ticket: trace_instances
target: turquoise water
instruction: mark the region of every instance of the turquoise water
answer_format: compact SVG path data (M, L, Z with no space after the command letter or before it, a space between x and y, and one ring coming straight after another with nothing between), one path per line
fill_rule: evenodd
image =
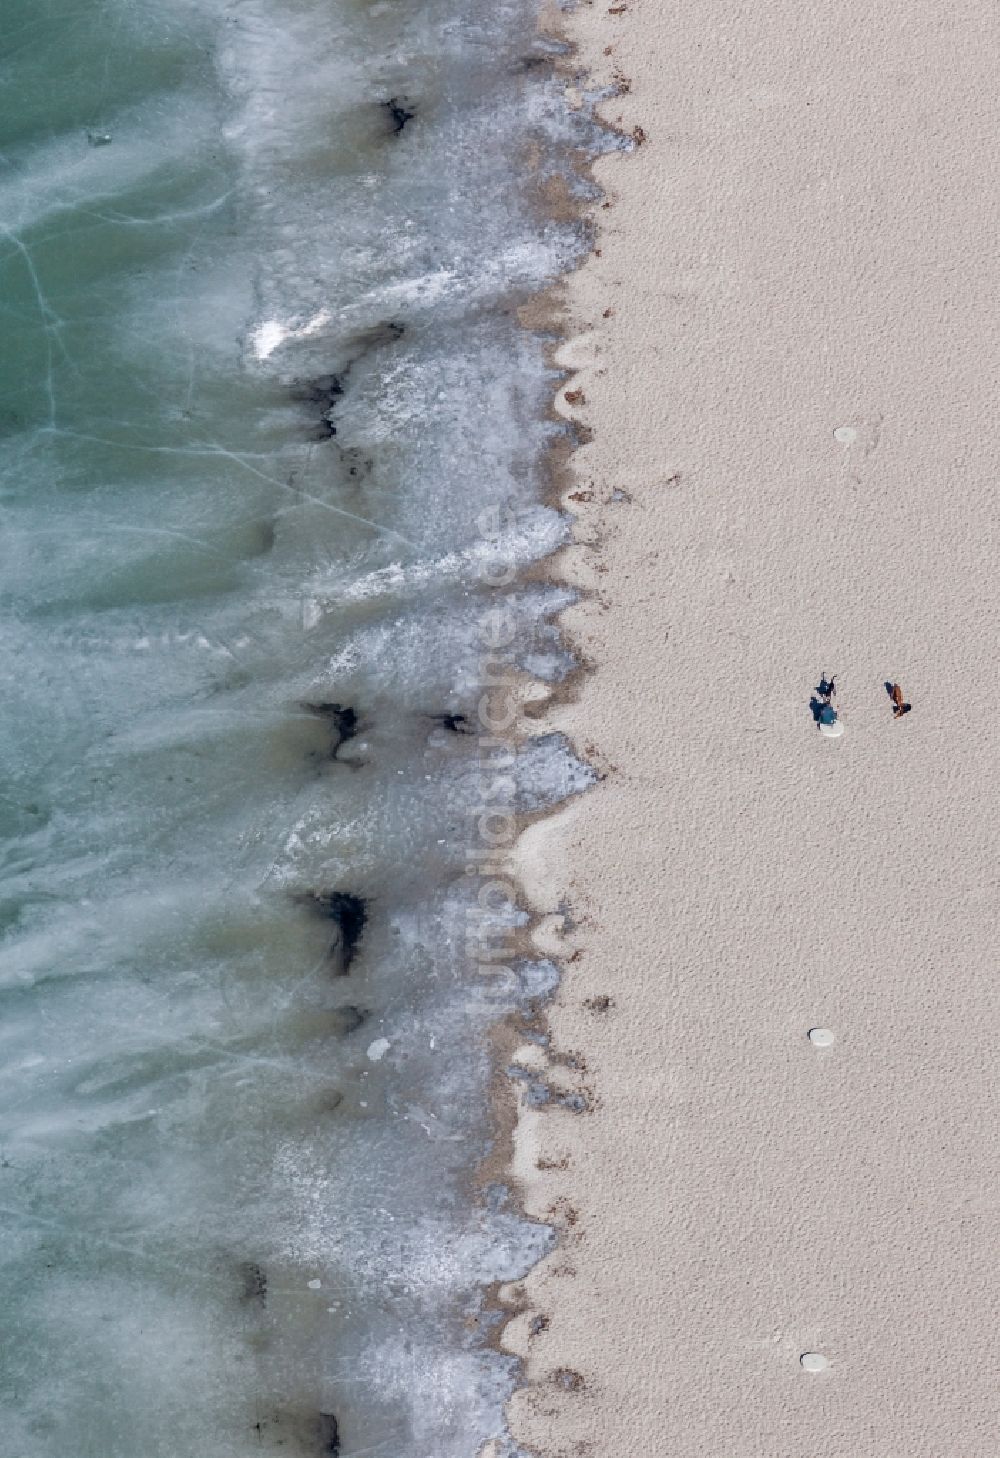
M4 0L0 102L0 431L3 634L0 969L0 1244L5 1292L1 1381L6 1451L16 1458L170 1458L389 1453L404 1458L459 1458L495 1432L514 1371L475 1334L484 1284L522 1271L548 1243L499 1188L473 1203L467 1177L487 1147L485 1029L544 987L547 969L518 964L503 978L479 978L465 948L469 812L477 806L475 737L454 731L475 712L482 615L501 596L516 623L518 660L553 681L570 666L551 621L562 598L538 586L489 587L498 565L530 563L563 540L564 522L540 501L538 462L554 428L542 415L554 385L539 340L516 327L516 304L575 257L580 240L531 213L524 183L529 145L557 165L586 125L567 116L529 5L365 4L355 0L76 0ZM564 744L545 739L521 758L518 805L546 804L588 782ZM500 540L485 538L480 515L498 503L509 510Z

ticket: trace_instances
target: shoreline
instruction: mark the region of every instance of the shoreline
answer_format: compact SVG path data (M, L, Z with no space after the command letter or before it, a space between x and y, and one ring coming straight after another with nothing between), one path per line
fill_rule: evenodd
M531 1264L551 1239L495 1187L481 1202L470 1187L490 1137L488 1029L535 991L548 970L521 961L505 979L470 976L468 936L478 884L466 874L484 799L473 740L482 611L501 604L528 673L557 678L569 663L548 620L559 596L516 577L565 535L536 468L557 428L545 417L554 382L540 343L518 328L517 308L587 248L567 216L552 218L564 157L589 144L589 117L565 110L530 3L412 8L273 3L155 14L115 5L96 7L80 34L36 24L22 0L25 25L8 77L22 101L6 180L12 227L4 252L12 344L3 381L10 504L9 579L20 606L9 639L8 827L13 874L4 910L10 1091L5 1138L10 1320L19 1342L6 1384L9 1449L29 1458L80 1443L106 1458L209 1451L214 1458L383 1451L463 1458L501 1427L517 1364L484 1348L483 1287ZM547 802L585 773L554 741L532 744L499 812ZM490 501L511 519L496 538L481 522Z
M988 1375L999 1355L991 1317L1000 1295L991 1259L1000 1149L987 1035L999 1012L989 964L996 905L996 734L968 688L988 681L998 616L990 586L997 521L989 383L1000 353L989 245L1000 221L989 141L998 108L988 82L1000 21L977 5L946 22L928 0L876 20L836 7L656 17L640 4L557 14L567 86L618 87L596 110L636 148L595 158L594 251L557 287L562 326L553 359L567 373L552 408L578 422L579 443L553 462L552 480L576 533L539 571L582 595L558 620L581 667L532 709L532 730L561 731L601 781L522 830L512 857L535 951L559 963L562 981L543 1017L552 1042L545 1078L588 1093L585 1112L532 1108L498 1069L500 1103L518 1102L508 1178L528 1215L557 1229L557 1248L497 1295L508 1316L499 1344L524 1364L508 1416L514 1440L538 1455L624 1451L796 1458L821 1446L833 1458L988 1458L1000 1420ZM814 731L809 694L827 672L838 673L845 738L830 744ZM900 679L915 710L894 724L883 684ZM809 1028L831 1028L833 1045L810 1043Z

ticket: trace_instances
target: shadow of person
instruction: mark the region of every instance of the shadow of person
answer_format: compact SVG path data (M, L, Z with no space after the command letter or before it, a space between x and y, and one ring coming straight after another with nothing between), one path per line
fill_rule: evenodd
M889 699L893 701L895 685L892 681L887 680L883 683Z

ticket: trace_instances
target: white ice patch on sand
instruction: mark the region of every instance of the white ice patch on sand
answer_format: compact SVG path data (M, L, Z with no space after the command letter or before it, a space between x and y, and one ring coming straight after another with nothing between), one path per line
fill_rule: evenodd
M814 1046L824 1048L832 1046L835 1041L835 1036L832 1030L822 1027L812 1027L808 1033L808 1037Z

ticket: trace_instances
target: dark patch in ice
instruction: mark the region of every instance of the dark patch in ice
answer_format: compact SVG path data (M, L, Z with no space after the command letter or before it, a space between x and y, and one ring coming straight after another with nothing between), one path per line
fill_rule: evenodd
M347 449L341 448L341 459L347 470L347 475L355 480L360 480L370 476L374 468L374 460L370 457L366 456L363 451L355 448Z
M348 1036L365 1024L370 1016L370 1012L355 1005L346 1005L336 1010L334 1014L334 1021L338 1031L344 1036Z
M355 336L350 353L352 362L372 349L395 342L406 333L406 325L401 321L385 320L361 332Z
M275 545L276 537L276 523L272 520L259 523L255 530L256 540L250 548L252 555L257 556L265 555L272 551Z
M330 952L335 964L335 975L347 975L356 956L368 919L368 903L366 899L349 892L336 891L311 893L306 899L319 913L334 922L337 928L337 938L331 945Z
M266 1306L267 1294L267 1277L265 1271L257 1264L253 1262L245 1262L240 1265L239 1269L242 1282L241 1301L247 1303L256 1302Z
M291 1458L293 1453L303 1458L341 1458L341 1440L338 1420L333 1414L321 1411L304 1412L300 1410L289 1412L273 1411L259 1417L253 1426L259 1441L266 1436ZM272 1439L269 1435L273 1429L276 1433Z
M393 125L393 132L397 134L403 131L407 123L415 117L416 113L413 103L407 97L392 97L383 103L389 114Z
M519 58L515 64L514 69L515 74L536 72L544 68L551 68L554 63L554 57L547 55L530 54Z
M302 706L309 712L329 721L334 736L331 751L331 759L337 759L339 751L344 743L356 736L359 725L358 713L354 708L336 703L306 703Z
M320 419L317 426L318 432L317 439L326 439L336 436L337 432L332 416L336 403L344 394L344 385L340 376L332 374L317 377L313 380L297 382L292 391L293 397L320 408Z
M349 373L354 363L373 350L393 343L405 334L405 325L397 321L384 321L360 332L345 343L342 360L336 370L307 380L296 380L291 389L293 398L319 408L318 439L324 440L336 437L338 432L333 417L337 404L345 394Z
M333 1414L322 1412L319 1415L319 1437L320 1443L319 1452L326 1458L339 1458L341 1451L340 1437L338 1420Z
M535 1337L549 1328L550 1321L547 1315L536 1315L531 1320L529 1326L529 1336Z
M447 731L458 734L471 734L473 730L467 715L460 713L440 713L427 716L438 723Z

